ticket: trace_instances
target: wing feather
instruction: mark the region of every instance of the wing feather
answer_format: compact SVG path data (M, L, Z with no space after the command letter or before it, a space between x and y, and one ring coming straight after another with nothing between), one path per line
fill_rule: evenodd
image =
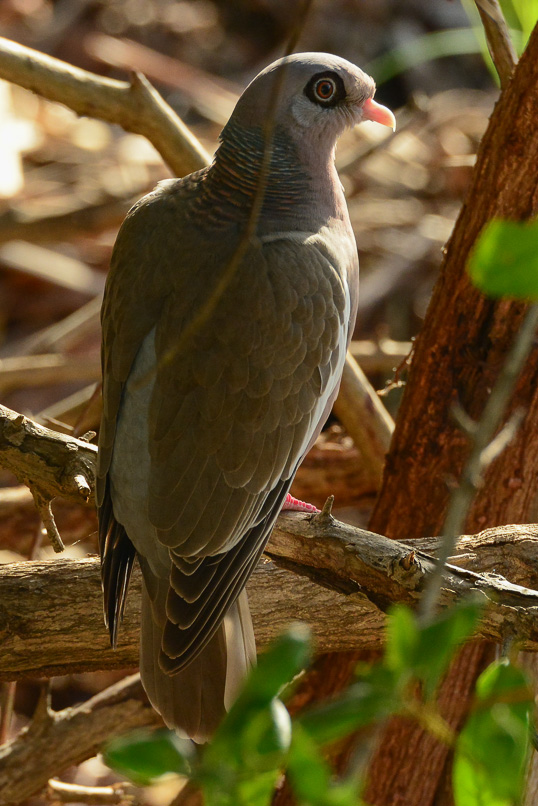
M236 233L205 250L194 226L178 226L186 217L179 204L188 204L188 188L171 183L139 204L126 219L116 245L103 310L104 415L100 439L97 498L110 535L103 542L104 575L111 603L116 595L123 603L128 562L114 557L121 542L114 520L144 560L145 573L167 574L170 583L160 661L161 668L172 674L184 668L208 644L258 560L303 454L319 432L336 391L345 358L350 302L333 253L320 245L320 239L253 241L225 291L185 344L181 337L194 316L202 310L235 250ZM177 239L177 249L160 247L172 231ZM117 622L119 611L108 605L109 619Z

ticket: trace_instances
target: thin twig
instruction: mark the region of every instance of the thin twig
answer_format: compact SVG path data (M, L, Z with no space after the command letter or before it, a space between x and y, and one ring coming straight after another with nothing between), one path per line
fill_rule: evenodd
M448 559L452 555L459 535L463 530L466 518L480 482L487 459L492 460L490 446L501 423L521 371L533 345L538 324L538 305L532 305L526 315L489 397L480 420L471 435L472 449L462 475L461 483L454 491L451 497L442 533L444 535L439 554L436 570L428 582L420 608L421 617L427 619L433 616L440 595L445 565Z
M102 295L99 295L76 310L63 319L40 330L12 345L10 351L12 356L20 356L28 354L55 352L69 349L85 340L90 340L92 336L97 336L100 332L100 311L102 303Z
M485 31L489 51L498 74L503 89L510 79L517 63L517 55L511 39L508 27L498 0L475 0Z
M69 356L53 354L29 355L13 356L0 359L0 391L4 394L8 391L31 387L36 387L66 383L98 381L101 375L100 360L96 357L86 357L82 361L79 356Z
M130 804L134 806L141 802L136 789L132 784L124 783L114 784L109 786L93 787L76 784L50 779L48 783L49 794L52 799L60 803L69 803L78 802L83 803L87 806L107 806L111 804Z
M380 488L385 460L394 428L394 422L361 368L348 351L340 392L334 404L334 413L345 426L360 453L362 465L367 468L369 477L374 481L375 489ZM375 417L371 416L371 411L375 411Z
M15 239L36 242L53 242L57 243L81 233L95 233L115 226L119 226L131 204L137 199L130 196L102 200L60 212L43 215L32 214L28 211L10 207L0 214L0 245ZM0 74L2 74L2 42L0 38Z
M1 683L0 694L0 745L4 744L9 738L13 710L14 708L14 701L16 690L16 681L10 681Z

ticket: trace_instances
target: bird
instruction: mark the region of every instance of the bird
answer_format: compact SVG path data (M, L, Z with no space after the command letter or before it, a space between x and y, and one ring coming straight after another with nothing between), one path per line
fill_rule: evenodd
M316 510L292 498L289 490L299 465L321 431L336 397L357 312L358 256L347 207L334 162L336 142L345 129L368 120L395 128L393 112L374 101L375 81L351 62L328 53L297 53L275 61L259 73L244 90L222 132L212 164L183 178L164 180L129 211L115 242L102 307L103 414L100 428L96 485L104 611L112 645L116 647L133 563L137 556L142 572L140 675L149 700L168 726L202 743L210 739L239 692L243 680L257 657L245 586L263 551L281 508ZM261 187L257 216L251 214Z

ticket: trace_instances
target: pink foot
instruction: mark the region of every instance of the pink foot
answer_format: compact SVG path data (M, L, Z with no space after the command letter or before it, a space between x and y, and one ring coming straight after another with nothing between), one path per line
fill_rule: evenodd
M282 507L282 511L293 511L311 513L318 513L320 510L312 504L305 502L299 500L295 498L288 493L285 501Z

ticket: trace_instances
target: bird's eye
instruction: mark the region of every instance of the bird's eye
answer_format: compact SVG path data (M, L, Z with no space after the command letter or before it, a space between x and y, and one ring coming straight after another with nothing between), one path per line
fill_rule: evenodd
M304 93L311 102L323 107L333 107L340 103L344 102L346 98L346 90L342 78L335 71L323 71L312 76L310 80L304 89Z
M336 87L335 82L331 79L324 78L320 80L315 84L314 91L316 95L320 100L325 101L330 100L336 91Z

